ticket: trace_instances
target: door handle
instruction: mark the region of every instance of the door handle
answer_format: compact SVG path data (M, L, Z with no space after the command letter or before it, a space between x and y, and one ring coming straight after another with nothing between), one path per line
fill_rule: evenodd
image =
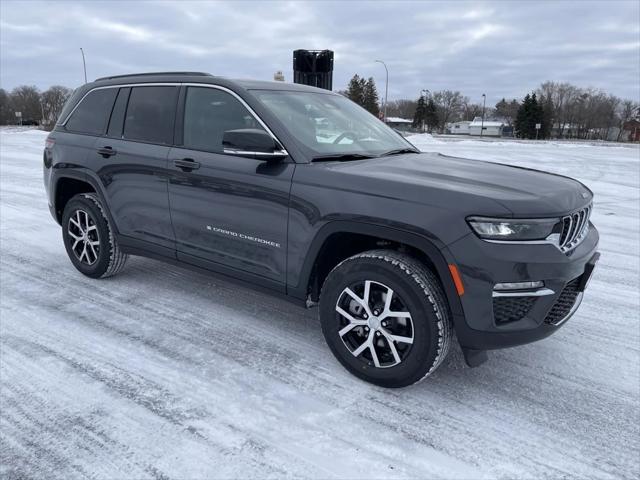
M113 148L109 146L104 146L106 147L100 148L96 151L105 158L107 158L111 156L116 155L117 151L113 149Z
M199 168L200 167L200 163L193 160L193 159L189 158L186 158L182 159L174 160L174 165L184 171L188 172Z

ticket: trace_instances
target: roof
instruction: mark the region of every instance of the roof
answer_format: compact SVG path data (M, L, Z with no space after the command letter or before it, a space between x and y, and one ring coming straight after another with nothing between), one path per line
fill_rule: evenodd
M387 117L385 121L388 123L413 123L413 121L411 120L399 117Z
M236 84L248 90L274 90L297 91L305 91L319 93L338 94L331 91L306 85L279 81L267 81L247 79L225 79Z
M94 82L85 85L81 88L89 87L87 90L96 86L125 84L130 83L163 83L168 82L191 83L202 83L211 84L229 87L239 87L246 90L269 90L292 91L303 91L330 94L336 94L330 91L310 86L278 81L264 81L245 79L231 79L202 72L150 72L146 73L138 73L97 78Z
M99 81L116 79L136 77L155 76L169 76L167 75L176 76L212 76L211 74L203 72L147 72L145 73L128 74L102 77L97 79L94 81Z
M482 127L480 126L489 127L500 127L504 126L504 122L500 121L488 120L481 121L483 120L477 116L469 125L471 127Z

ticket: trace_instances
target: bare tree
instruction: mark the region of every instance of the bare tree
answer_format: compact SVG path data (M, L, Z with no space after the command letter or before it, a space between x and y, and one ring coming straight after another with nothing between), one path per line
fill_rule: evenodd
M42 117L42 111L40 101L40 95L37 87L24 85L15 88L11 93L9 102L13 111L14 112L18 111L22 113L22 119L25 120L39 121Z
M408 119L412 119L414 118L417 102L413 100L403 99L397 100L389 101L387 108L387 115L390 117L398 117Z
M55 123L65 103L73 91L65 86L53 86L41 94L41 100L44 117L43 121L45 125L51 125Z
M10 98L6 91L0 88L0 125L6 125L11 123L13 115L11 111L9 102Z
M471 121L476 117L482 116L483 110L483 105L475 103L471 103L469 97L464 96L462 100L461 117L462 120ZM491 116L490 113L492 112L485 110L485 117Z
M520 102L515 99L508 101L504 98L495 105L494 113L496 117L500 119L505 121L509 126L513 125L517 116L518 110L520 106Z
M443 132L446 124L451 121L458 119L462 110L463 104L463 95L458 91L443 90L443 91L434 92L432 97L437 109L439 121L438 127L440 132Z

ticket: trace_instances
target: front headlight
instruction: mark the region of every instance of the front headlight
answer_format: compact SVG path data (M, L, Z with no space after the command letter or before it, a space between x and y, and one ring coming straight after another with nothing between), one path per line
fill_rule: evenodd
M480 238L488 240L521 241L548 240L557 242L561 229L561 224L560 219L555 218L549 219L507 219L476 217L469 217L467 220L472 229Z

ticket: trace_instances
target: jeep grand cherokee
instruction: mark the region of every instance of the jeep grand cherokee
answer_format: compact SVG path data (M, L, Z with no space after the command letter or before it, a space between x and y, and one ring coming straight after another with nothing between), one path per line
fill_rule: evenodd
M576 311L597 259L598 233L589 220L592 209L592 191L573 179L529 169L421 152L386 125L341 95L310 87L279 82L235 81L200 73L155 73L103 78L75 90L44 146L44 176L51 214L62 227L63 242L73 266L88 277L103 278L121 271L129 255L142 255L207 270L283 295L310 307L318 304L322 331L333 354L354 375L381 386L396 387L410 385L432 373L448 354L454 330L468 364L475 367L486 359L486 350L532 342L554 333Z

